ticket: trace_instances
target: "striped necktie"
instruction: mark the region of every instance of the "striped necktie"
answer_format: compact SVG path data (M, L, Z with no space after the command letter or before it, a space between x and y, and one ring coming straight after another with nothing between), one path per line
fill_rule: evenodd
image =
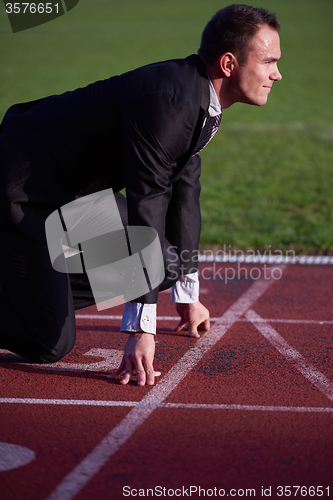
M200 138L197 144L192 156L197 154L208 144L213 137L217 131L221 121L222 113L221 113L213 117L208 117L202 130Z

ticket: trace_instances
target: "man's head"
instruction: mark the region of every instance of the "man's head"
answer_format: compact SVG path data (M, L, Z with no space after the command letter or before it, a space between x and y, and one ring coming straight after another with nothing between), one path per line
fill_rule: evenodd
M205 63L210 64L214 64L225 52L231 52L237 58L239 65L245 65L251 45L251 41L259 29L260 25L266 25L278 32L280 28L279 21L275 15L262 8L257 8L241 4L233 4L218 11L208 23L203 32L200 47L198 53Z
M278 69L277 64L281 57L279 31L280 26L276 16L261 8L256 8L243 5L231 5L217 12L203 32L201 46L198 53L205 64L222 107L226 108L234 103L239 102L261 106L265 104L274 81L279 81L282 77Z

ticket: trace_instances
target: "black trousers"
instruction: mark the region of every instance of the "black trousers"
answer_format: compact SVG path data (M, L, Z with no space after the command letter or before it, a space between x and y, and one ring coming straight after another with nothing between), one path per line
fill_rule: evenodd
M0 348L9 350L22 356L33 362L43 363L50 363L58 361L71 351L74 345L76 335L75 310L95 304L87 274L70 275L56 271L52 267L47 246L36 242L25 235L12 225L0 230ZM166 271L166 277L158 289L163 290L172 286L176 282L179 265L179 261L175 252L166 239L162 244ZM117 194L116 199L123 223L127 224L127 213L126 200L122 195Z

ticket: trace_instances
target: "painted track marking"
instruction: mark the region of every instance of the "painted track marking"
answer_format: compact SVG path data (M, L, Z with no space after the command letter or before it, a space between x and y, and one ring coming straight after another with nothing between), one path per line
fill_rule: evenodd
M68 474L48 498L48 500L71 500L92 478L104 465L109 459L132 435L135 431L180 383L190 371L215 344L222 338L229 329L263 294L274 280L261 280L253 283L249 289L218 319L209 332L205 333L196 343L194 347L189 350L150 391L125 417L81 462L73 471Z
M19 445L8 443L0 442L0 472L12 470L26 465L35 459L35 452L25 447Z
M100 357L105 358L101 361L90 363L72 363L59 361L51 364L26 363L22 357L5 350L0 350L0 361L16 361L22 365L34 368L56 371L64 371L85 372L89 371L93 372L108 371L115 369L120 365L123 355L124 350L112 349L93 348L82 355L86 356Z
M263 322L261 317L254 310L249 310L245 315L246 317L271 344L287 359L296 367L299 372L303 375L326 396L333 402L333 383L323 374L316 368L309 363L300 353L284 340L282 336L272 327L265 321Z
M257 321L272 323L272 322L283 323L289 323L312 324L333 324L333 320L315 320L293 319L276 319L278 318L266 319L261 318ZM75 319L90 320L105 320L121 320L123 316L119 315L112 315L90 314L77 314ZM179 316L157 316L157 321L179 321ZM221 322L226 321L230 321L230 319L224 320L219 317L212 317L209 321L214 322L218 321ZM249 320L245 318L234 318L235 321L245 322L249 322Z
M282 406L258 405L223 404L175 403L162 403L153 403L154 408L172 408L192 409L231 410L260 411L304 412L320 412L333 413L333 407L304 407ZM118 407L128 407L145 406L141 401L120 401L98 400L80 400L46 399L24 398L0 398L0 404L30 404L34 405L85 406Z

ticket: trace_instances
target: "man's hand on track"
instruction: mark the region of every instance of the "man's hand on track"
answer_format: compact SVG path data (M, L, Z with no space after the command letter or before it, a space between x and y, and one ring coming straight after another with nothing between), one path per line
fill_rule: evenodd
M122 384L126 384L132 379L135 370L137 381L137 385L143 386L147 383L149 385L153 385L156 377L161 375L161 372L153 370L153 362L155 350L155 336L148 333L141 332L130 334L130 335L125 346L125 350L122 361L118 369L107 377L110 378L114 378L124 374L120 382Z
M200 338L198 331L199 330L209 331L210 327L210 318L208 309L199 301L189 304L177 303L176 306L176 310L180 316L180 320L177 326L172 331L178 332L182 330L188 326L189 336L196 338Z

